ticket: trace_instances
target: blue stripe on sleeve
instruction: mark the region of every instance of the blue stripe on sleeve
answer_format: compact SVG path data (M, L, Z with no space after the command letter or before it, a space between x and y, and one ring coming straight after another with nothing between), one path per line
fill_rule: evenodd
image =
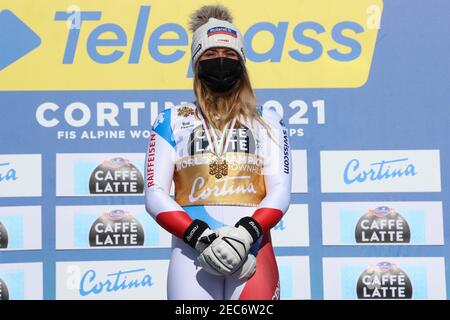
M176 144L173 137L173 132L171 126L171 109L167 109L160 113L159 113L158 117L154 124L153 129L154 133L155 132L163 138L174 148Z

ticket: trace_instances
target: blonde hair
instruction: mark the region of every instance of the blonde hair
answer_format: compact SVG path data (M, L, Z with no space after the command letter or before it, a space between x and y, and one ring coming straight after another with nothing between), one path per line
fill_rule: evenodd
M263 125L266 129L270 130L269 126L262 118L257 109L257 103L255 95L252 88L249 76L244 64L241 59L243 67L241 77L234 87L228 92L223 94L213 93L203 82L198 75L198 63L193 67L194 75L193 87L195 95L197 99L197 103L206 119L210 123L216 128L220 130L235 117L237 117L237 124L240 124L238 119L244 119L252 121L255 120ZM221 5L206 5L197 10L191 15L189 25L192 32L195 32L199 27L208 22L209 18L214 18L232 23L232 18L231 14L227 8Z
M263 125L267 126L261 117L257 109L257 104L255 95L251 86L249 77L245 68L244 68L240 79L229 93L223 94L213 94L198 76L197 72L195 73L194 80L194 90L197 100L197 105L199 106L208 122L212 124L215 128L222 130L224 126L237 116L238 124L240 119L255 120L259 122Z

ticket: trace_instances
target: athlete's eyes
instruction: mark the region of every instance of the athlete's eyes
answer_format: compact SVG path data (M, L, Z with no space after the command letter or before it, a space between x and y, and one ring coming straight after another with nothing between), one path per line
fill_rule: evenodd
M238 56L236 52L232 50L228 50L230 51L225 52L225 54L227 57L234 58L238 58Z
M207 50L202 56L203 59L208 59L223 56L234 59L239 59L239 57L237 53L233 50L220 51L216 50Z
M217 52L213 51L208 51L204 53L205 57L213 57L217 55Z

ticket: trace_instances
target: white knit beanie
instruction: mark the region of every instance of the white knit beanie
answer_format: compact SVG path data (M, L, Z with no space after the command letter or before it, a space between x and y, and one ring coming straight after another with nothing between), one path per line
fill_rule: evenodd
M239 54L243 63L245 63L246 59L243 46L243 38L239 30L230 22L213 18L209 18L208 22L200 26L194 33L191 47L192 65L194 66L202 54L209 49L215 47L225 47L233 49Z

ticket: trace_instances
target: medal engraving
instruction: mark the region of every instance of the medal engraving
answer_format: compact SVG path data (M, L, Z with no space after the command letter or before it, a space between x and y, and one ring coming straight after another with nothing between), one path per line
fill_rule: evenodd
M216 157L216 159L215 159L209 163L209 174L214 176L218 179L228 175L228 165L227 160Z

